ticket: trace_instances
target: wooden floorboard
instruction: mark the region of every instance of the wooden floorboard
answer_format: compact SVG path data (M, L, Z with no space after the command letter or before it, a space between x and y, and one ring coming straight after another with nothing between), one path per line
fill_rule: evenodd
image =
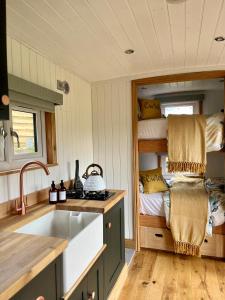
M146 250L142 250L136 254L136 255L129 271L128 277L118 300L125 300L129 299L136 300L156 300L160 299L167 300L219 300L225 299L225 261L208 258L201 258L184 256L162 251Z

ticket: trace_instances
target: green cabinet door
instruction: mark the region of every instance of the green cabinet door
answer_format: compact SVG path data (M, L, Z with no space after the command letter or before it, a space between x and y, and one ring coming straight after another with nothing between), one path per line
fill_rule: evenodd
M98 300L103 300L104 298L103 276L103 260L102 256L101 256L89 272L87 276L87 290L88 300L93 300L91 299Z
M85 277L78 286L73 293L69 299L72 300L85 300L89 299L87 297L87 278Z
M104 241L107 245L106 249L103 255L104 262L103 267L104 265L104 296L106 300L117 279L124 265L125 261L125 252L124 229L124 200L122 200L117 204L109 211L104 215Z
M62 291L61 268L61 256L60 256L42 271L30 282L21 290L14 296L10 299L13 300L35 300L42 296L44 300L60 300L62 295Z
M92 268L90 270L86 276L78 286L72 294L69 299L70 300L103 300L104 298L103 276L103 259L101 255L100 257L96 262Z

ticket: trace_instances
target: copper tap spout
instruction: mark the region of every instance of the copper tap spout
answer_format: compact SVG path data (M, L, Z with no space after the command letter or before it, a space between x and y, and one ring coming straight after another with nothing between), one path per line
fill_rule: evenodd
M18 204L16 200L16 210L18 214L25 215L26 213L26 204L24 200L24 196L23 181L23 176L24 172L28 166L33 165L37 165L43 168L47 176L48 175L50 174L49 170L45 164L39 161L32 161L23 165L23 166L20 171L19 180L20 195L19 204Z

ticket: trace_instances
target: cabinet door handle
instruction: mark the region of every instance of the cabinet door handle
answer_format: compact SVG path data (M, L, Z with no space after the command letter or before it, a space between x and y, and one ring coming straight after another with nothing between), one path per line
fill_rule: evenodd
M44 300L46 299L42 296L39 296L35 299L38 300Z
M163 237L163 234L156 233L155 236L157 237L161 237L159 238Z
M110 222L106 224L106 227L109 229L111 229L112 225L112 223Z
M88 300L94 300L95 298L95 291L91 291L93 292L89 292L88 295Z

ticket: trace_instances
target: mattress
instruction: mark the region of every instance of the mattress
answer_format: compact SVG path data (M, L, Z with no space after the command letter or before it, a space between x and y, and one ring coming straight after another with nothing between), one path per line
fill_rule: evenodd
M207 152L218 151L222 149L223 145L223 123L224 117L223 113L217 113L207 118L206 135L206 147ZM161 139L166 139L167 137L168 123L166 118L159 118L161 119L156 119L142 120L138 122L138 139L148 140Z
M148 194L140 193L140 213L144 215L158 216L162 216L166 218L167 225L169 228L170 208L170 192L165 192L163 193L156 193ZM212 228L221 225L225 223L225 194L220 192L214 191L209 194L209 199L208 212L209 218L207 226L207 234L212 236Z
M150 194L140 193L140 213L145 215L160 216L165 216L164 203L163 197L163 193L154 193Z
M167 132L168 126L167 119L165 118L159 118L161 119L156 119L142 120L138 122L138 138L141 139L163 139L167 138Z

